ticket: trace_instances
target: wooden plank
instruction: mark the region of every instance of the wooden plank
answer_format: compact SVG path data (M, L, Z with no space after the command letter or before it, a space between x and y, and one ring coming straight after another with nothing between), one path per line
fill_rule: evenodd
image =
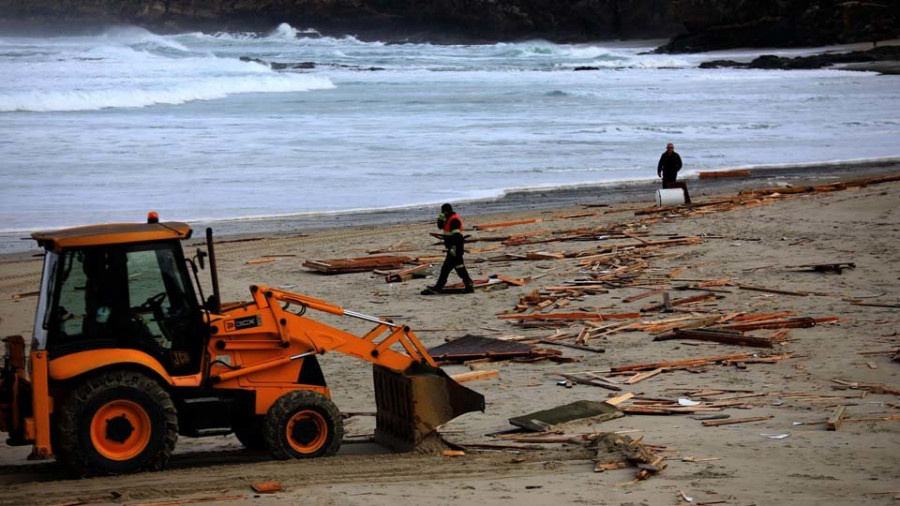
M258 258L260 259L255 259L246 261L245 264L248 265L252 265L264 263L269 263L274 262L278 259L276 258Z
M483 224L473 226L474 230L484 230L496 228L501 228L514 226L526 224L539 223L543 220L539 218L534 218L532 219L527 219L493 223Z
M800 296L807 296L811 294L808 292L792 291L779 289L769 288L767 287L737 282L736 285L741 289L771 293L787 295Z
M822 318L813 318L804 317L798 318L772 321L766 322L756 322L728 324L714 327L718 329L727 329L743 331L762 329L805 328L813 327L818 323L823 323L837 321L840 319L836 317Z
M750 336L736 333L706 329L691 329L687 330L677 329L674 331L656 336L653 341L661 341L677 339L684 339L744 346L748 346L764 348L773 348L774 344L770 338Z
M650 371L642 372L634 375L625 380L625 383L630 385L640 382L657 375L663 372L665 370L662 368L657 368Z
M664 301L661 303L645 305L641 310L642 312L655 311L659 311L663 309L671 309L671 306L676 306L690 304L707 300L719 298L719 296L714 293L708 292L694 296L686 297L672 301L667 306L665 299L668 293L669 292L664 292Z
M456 374L451 376L452 379L458 383L462 383L472 381L488 379L499 377L499 370L493 369L485 370L474 371Z
M840 404L834 411L829 418L827 422L827 430L832 431L836 431L840 426L843 419L844 414L846 406Z
M247 495L239 495L237 496L218 496L195 498L170 500L151 502L134 503L133 506L172 506L208 502L213 502L242 501L247 499Z
M525 279L520 279L512 278L499 274L495 277L508 284L515 286L522 286L528 283Z
M716 420L711 420L702 422L703 426L718 426L736 424L748 423L767 420L774 418L773 414L767 416L753 417L736 419Z
M612 367L610 372L620 372L631 371L650 370L660 368L689 367L719 362L729 360L741 360L751 358L753 354L747 353L742 354L737 354L716 356L692 359L651 363L626 365L622 366Z
M662 288L648 291L634 296L623 299L622 298L622 302L626 303L630 303L644 298L659 294L666 290Z
M725 171L700 171L698 175L700 179L717 178L751 177L751 170L727 170Z
M537 341L543 344L547 344L551 345L562 346L574 349L596 353L605 353L605 348L596 348L583 345L553 341L544 339Z
M634 397L635 393L627 392L626 393L610 398L604 401L608 404L615 406Z
M576 374L572 374L560 373L559 375L564 378L576 383L581 384L601 387L609 390L618 391L622 390L621 386L610 382L598 377L586 377Z

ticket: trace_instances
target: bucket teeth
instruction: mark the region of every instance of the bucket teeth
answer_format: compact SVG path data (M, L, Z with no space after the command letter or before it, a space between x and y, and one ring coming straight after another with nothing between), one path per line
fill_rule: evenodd
M378 443L399 451L410 451L439 426L465 413L476 411L484 411L485 401L482 395L459 384L441 370L425 366L415 366L402 374L383 367L376 365L374 369L374 383L377 408L375 438Z

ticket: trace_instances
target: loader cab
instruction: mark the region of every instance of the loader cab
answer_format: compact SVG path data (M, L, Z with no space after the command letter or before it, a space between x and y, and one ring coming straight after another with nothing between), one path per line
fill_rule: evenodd
M144 224L95 226L34 235L47 250L35 329L35 349L46 349L51 359L83 351L101 349L135 349L153 356L172 376L191 375L200 371L204 347L208 334L187 268L180 241L191 234L188 225L150 223Z

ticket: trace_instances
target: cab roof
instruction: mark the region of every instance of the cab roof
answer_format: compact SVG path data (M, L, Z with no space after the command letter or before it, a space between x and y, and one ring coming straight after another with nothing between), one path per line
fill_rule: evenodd
M190 238L192 231L189 225L179 222L166 222L162 223L127 223L95 225L32 233L32 238L38 242L40 246L48 250L58 252L64 249L82 247L134 243L175 239L186 239Z

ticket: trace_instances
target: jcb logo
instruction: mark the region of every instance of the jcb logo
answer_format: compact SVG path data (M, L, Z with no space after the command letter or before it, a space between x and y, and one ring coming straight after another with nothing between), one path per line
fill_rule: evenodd
M225 327L227 331L241 330L261 326L261 319L259 315L238 318L225 322Z

